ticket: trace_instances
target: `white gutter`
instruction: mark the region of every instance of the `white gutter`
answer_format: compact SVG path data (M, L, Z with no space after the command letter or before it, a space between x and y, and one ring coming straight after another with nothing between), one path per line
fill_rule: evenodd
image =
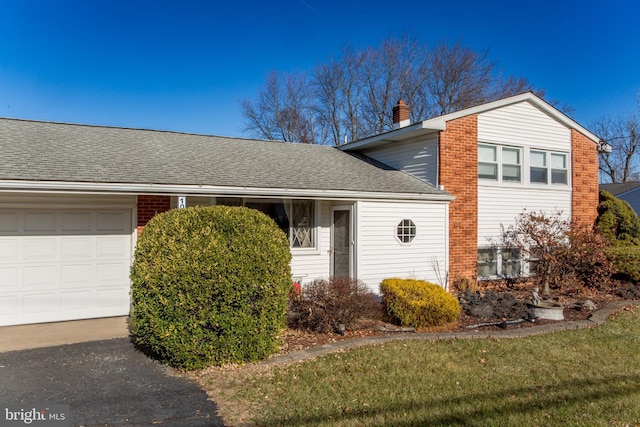
M98 183L47 181L12 181L0 181L0 191L95 194L105 193L127 195L176 195L227 196L254 196L292 198L327 199L340 199L359 200L364 199L387 200L448 201L454 200L456 198L448 194L373 192L367 192L348 190L335 190L272 188L234 187L191 185L141 184L115 183Z

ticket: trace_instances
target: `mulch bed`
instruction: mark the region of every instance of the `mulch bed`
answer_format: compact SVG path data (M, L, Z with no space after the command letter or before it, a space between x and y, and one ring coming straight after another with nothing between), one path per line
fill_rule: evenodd
M347 329L343 336L337 333L331 334L321 334L299 330L285 329L280 336L282 344L278 355L286 354L325 344L337 342L342 340L372 336L406 334L409 338L412 332L390 332L401 328L397 325L388 321L380 306L379 312L374 314L371 318L361 321L356 327ZM611 301L621 299L613 294L593 294L576 297L563 296L557 299L564 304L564 321L586 320L593 312L582 307L582 303L587 300L592 301L599 310ZM506 325L484 326L477 327L478 324L500 321L504 319L471 317L462 311L458 320L442 326L417 330L415 332L460 332L472 329L485 331L494 330L504 330ZM531 292L525 288L518 288L514 289L491 289L495 292L509 292L514 294L518 300L527 301L531 300ZM506 329L524 328L538 325L559 322L554 320L538 319L533 322L527 321L515 324L507 324Z

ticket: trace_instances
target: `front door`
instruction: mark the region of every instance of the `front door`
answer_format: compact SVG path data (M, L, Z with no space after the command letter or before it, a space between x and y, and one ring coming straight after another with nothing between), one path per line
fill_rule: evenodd
M352 221L352 208L349 206L337 206L332 209L332 239L331 264L333 276L350 277L354 277L353 261L354 243Z

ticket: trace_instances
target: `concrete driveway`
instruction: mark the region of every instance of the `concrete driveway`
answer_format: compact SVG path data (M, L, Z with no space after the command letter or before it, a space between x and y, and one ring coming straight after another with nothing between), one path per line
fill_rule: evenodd
M196 384L178 375L172 370L138 352L128 338L116 338L96 341L0 353L0 405L22 405L69 404L70 426L223 426L222 420L215 415L216 406ZM0 416L0 426L4 419Z

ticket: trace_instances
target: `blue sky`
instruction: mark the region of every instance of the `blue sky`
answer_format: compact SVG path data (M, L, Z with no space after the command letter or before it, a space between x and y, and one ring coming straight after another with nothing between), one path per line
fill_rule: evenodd
M291 71L306 70L336 54L347 42L358 48L377 45L382 39L409 31L428 44L459 41L477 50L488 48L490 59L499 63L506 73L526 77L535 87L546 89L547 97L575 108L573 118L585 126L604 116L626 115L638 110L636 101L640 85L640 3L635 0L585 1L418 1L278 0L192 1L0 0L0 117L168 130L229 136L243 136L239 100L254 97L270 70Z

